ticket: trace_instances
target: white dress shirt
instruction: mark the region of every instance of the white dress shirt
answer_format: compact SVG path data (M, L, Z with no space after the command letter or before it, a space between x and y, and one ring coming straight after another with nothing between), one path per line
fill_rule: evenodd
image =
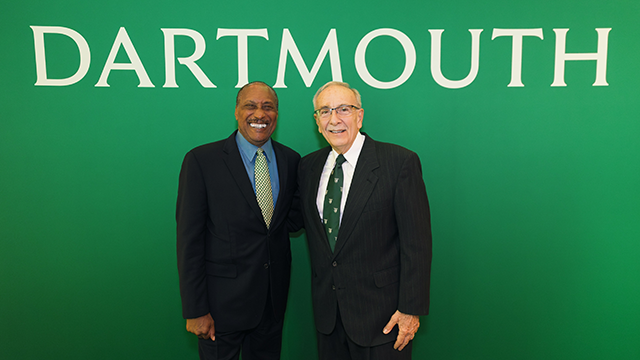
M340 222L341 222L346 202L358 159L365 141L365 136L360 133L359 132L352 145L348 151L342 155L347 159L342 165L344 178L343 179L343 188L340 209ZM335 165L336 160L339 155L333 148L327 158L321 175L316 202L320 218L323 219L323 213L324 199L330 175Z

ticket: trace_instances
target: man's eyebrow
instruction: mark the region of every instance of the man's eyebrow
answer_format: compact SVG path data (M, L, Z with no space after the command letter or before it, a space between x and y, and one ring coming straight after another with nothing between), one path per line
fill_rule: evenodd
M255 105L258 104L258 103L252 100L246 100L244 104L246 105L247 104ZM268 104L272 105L276 103L270 100L266 100L268 101L264 101L263 104Z

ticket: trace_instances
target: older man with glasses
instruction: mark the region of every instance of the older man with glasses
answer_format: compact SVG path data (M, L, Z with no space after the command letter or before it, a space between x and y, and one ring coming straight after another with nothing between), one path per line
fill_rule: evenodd
M320 359L383 359L411 359L412 340L419 326L419 316L428 314L431 258L431 232L429 207L419 159L416 153L396 145L376 141L361 131L364 113L359 92L343 82L330 82L320 88L313 99L315 109L314 116L319 130L330 145L308 155L301 160L299 168L300 195L311 260L313 303Z

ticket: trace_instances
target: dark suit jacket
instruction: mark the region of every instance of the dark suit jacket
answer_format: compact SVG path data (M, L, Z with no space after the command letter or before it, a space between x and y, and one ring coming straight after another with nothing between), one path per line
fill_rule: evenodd
M274 313L277 319L283 319L289 287L291 258L289 236L289 231L297 231L301 225L301 216L296 214L297 193L297 169L300 157L296 152L272 140L278 168L280 189L272 220L271 227L267 229L252 186L237 146L234 133L225 140L199 146L186 154L180 174L177 204L177 250L181 297L184 318L194 318L210 313L215 322L216 331L237 331L255 327L261 319L268 295L271 295Z
M424 315L428 314L431 255L431 235L429 207L418 155L400 146L375 141L367 136L355 170L344 211L335 251L331 252L316 204L316 197L322 170L331 148L327 147L305 156L300 162L299 179L302 207L311 260L312 274L312 295L316 326L319 333L328 334L334 329L338 306L345 330L352 340L362 346L373 346L396 340L397 326L390 335L383 335L382 330L396 310L413 315Z

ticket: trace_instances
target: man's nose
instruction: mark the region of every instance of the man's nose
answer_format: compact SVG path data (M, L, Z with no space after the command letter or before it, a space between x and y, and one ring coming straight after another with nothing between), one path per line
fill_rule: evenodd
M335 109L331 112L330 117L330 124L332 124L332 125L340 123L342 120L338 117L337 113L337 109Z

